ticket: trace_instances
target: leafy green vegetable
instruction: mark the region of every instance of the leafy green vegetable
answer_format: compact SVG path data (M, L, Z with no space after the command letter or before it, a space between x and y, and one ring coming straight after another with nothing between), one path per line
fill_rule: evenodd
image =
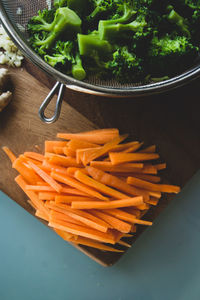
M95 0L54 0L53 9L49 10L38 11L38 14L30 19L28 25L30 46L49 64L64 73L70 75L79 80L83 80L92 74L105 79L114 79L122 83L142 81L145 83L149 80L154 81L164 80L184 71L195 63L198 56L200 43L200 0Z

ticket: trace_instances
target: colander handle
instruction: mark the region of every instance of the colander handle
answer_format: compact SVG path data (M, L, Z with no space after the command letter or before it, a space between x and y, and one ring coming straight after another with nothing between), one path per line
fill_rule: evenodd
M63 97L62 98L64 88L64 84L58 81L54 86L41 105L38 112L40 119L44 122L49 124L53 123L59 119L61 108ZM54 95L57 93L58 90L58 97L57 95L56 105L54 113L55 114L51 117L46 117L45 112L46 109Z

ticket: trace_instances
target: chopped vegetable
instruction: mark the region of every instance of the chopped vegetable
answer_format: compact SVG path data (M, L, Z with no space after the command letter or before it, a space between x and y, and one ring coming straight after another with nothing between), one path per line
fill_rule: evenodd
M156 174L165 168L167 164L158 162L155 144L148 147L137 141L129 142L124 141L127 135L120 135L116 128L89 131L85 133L69 133L57 134L67 141L45 141L45 152L41 153L27 151L17 156L7 147L3 147L13 166L19 173L15 180L27 196L27 201L35 210L35 216L46 221L53 230L65 240L75 244L80 244L106 251L120 252L122 247L130 247L130 244L122 239L137 231L137 226L151 226L153 221L141 219L152 206L156 206L162 199L162 193L179 193L180 187L161 183L161 177Z

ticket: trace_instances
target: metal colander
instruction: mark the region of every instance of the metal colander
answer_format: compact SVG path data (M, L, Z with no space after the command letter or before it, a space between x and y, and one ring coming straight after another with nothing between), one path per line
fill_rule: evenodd
M135 82L127 84L121 84L113 80L107 81L100 80L95 77L92 77L86 80L82 81L77 80L72 77L66 75L55 69L42 60L30 47L28 43L27 24L28 20L33 16L37 14L38 10L51 7L53 1L49 0L0 0L0 15L1 21L7 32L23 53L27 57L36 65L45 72L56 79L57 83L42 104L39 110L39 115L42 120L47 123L51 123L58 119L61 107L62 97L62 93L64 86L74 90L97 95L115 97L129 97L149 95L149 94L158 93L180 86L200 75L200 66L199 62L183 73L176 76L168 80L154 83L143 84L139 82ZM45 110L53 96L58 90L58 97L54 116L50 118L45 117Z

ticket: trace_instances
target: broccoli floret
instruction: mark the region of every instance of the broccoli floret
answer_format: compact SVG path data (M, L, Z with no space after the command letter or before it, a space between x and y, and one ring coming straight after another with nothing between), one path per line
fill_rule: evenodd
M143 72L142 63L142 59L137 57L134 53L131 53L128 48L128 47L124 46L115 51L113 54L112 60L106 63L106 68L112 76L111 77L116 79L117 80L122 83L129 82L133 82L136 80L140 80Z
M106 40L104 40L100 39L98 32L93 32L90 34L86 35L82 34L78 34L78 43L79 51L80 55L85 56L92 56L95 54L93 53L98 53L100 57L106 57L112 52L113 48L110 43Z
M123 4L123 2L122 0L116 1L118 0L92 0L90 1L93 9L89 16L87 18L88 21L93 21L98 18L98 19L101 18L110 17L110 13L112 16L113 12L116 12L119 7L119 6Z
M166 35L159 39L158 37L154 37L151 42L150 48L148 52L148 57L146 63L149 67L149 73L153 76L159 77L167 75L168 76L172 76L179 73L183 71L192 64L197 56L198 52L198 47L194 46L187 37L183 36L174 36Z
M191 34L188 26L188 22L187 19L184 18L174 10L173 5L172 7L171 5L167 7L167 9L169 12L168 18L169 22L170 22L177 25L178 27L182 32L182 33L188 37L191 37Z
M57 40L60 35L64 32L66 40L68 40L74 37L79 32L81 32L81 24L82 22L78 15L72 10L66 7L62 7L57 9L55 13L53 21L49 24L43 17L42 19L43 14L39 13L38 17L32 18L28 25L28 30L33 34L30 40L31 46L41 55L46 55L46 50L50 48Z
M61 7L67 7L73 10L80 16L87 12L88 4L89 4L89 0L54 0L54 7L58 8Z
M75 42L69 41L66 42L58 41L55 46L53 55L45 55L44 58L47 63L56 68L62 71L67 74L72 74L75 79L82 80L86 77L86 73L82 65L82 61L80 56L77 50L77 46L76 46Z

